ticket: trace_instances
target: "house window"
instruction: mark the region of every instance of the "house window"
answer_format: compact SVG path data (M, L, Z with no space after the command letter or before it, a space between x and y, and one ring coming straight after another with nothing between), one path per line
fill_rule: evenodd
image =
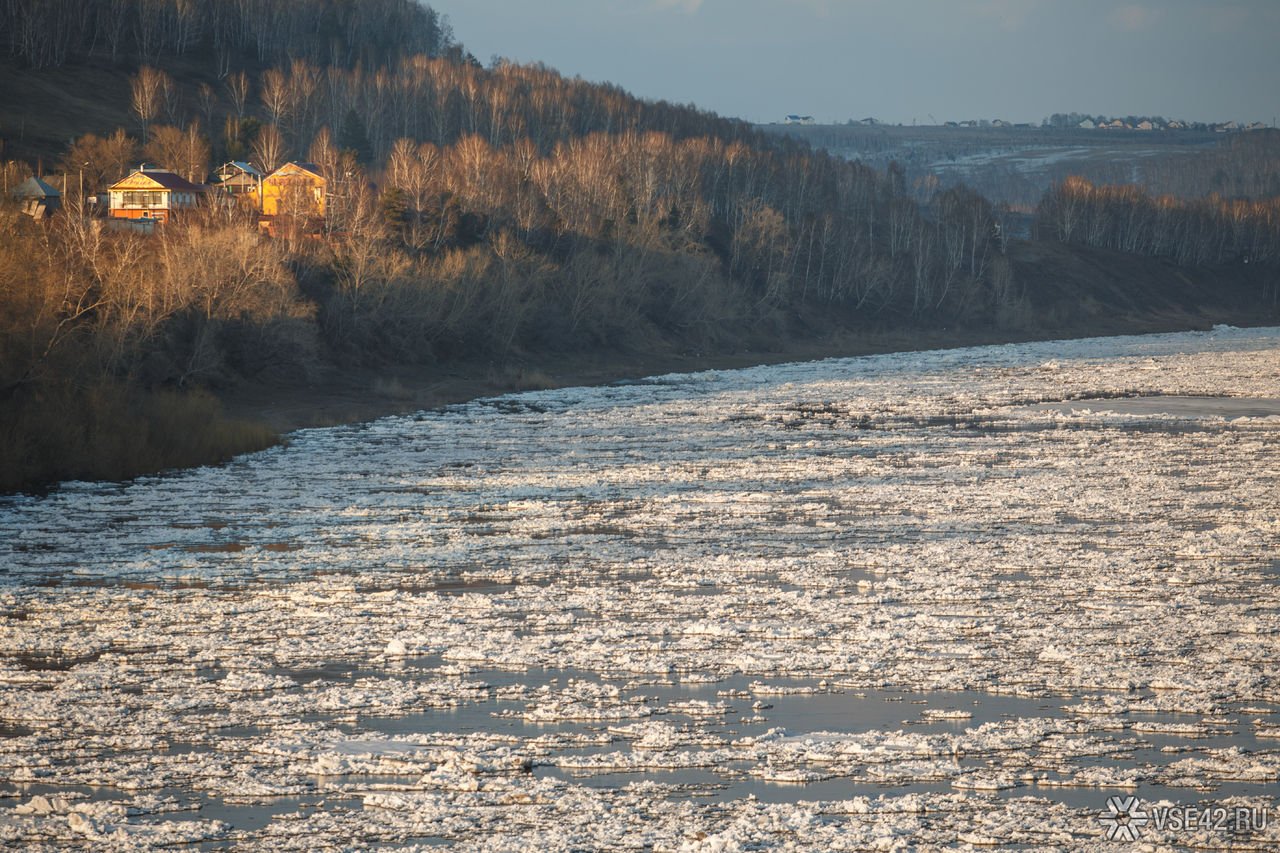
M123 205L129 207L163 207L165 203L164 197L165 193L159 192L125 191L123 194Z

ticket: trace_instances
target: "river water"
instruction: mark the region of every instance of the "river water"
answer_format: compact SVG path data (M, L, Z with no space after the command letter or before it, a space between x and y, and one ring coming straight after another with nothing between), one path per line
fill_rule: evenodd
M1231 827L1137 827L1143 841L1185 848L1280 845L1272 814L1280 775L1280 459L1280 329L1205 332L949 350L659 377L632 383L514 395L354 426L294 433L285 446L210 468L115 484L69 484L47 497L5 499L0 510L0 841L33 845L310 849L331 845L505 849L831 849L956 844L1110 849L1107 799L1239 809Z

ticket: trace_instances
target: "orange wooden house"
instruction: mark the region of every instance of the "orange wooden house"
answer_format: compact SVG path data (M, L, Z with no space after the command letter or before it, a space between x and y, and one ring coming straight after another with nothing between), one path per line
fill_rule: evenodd
M190 182L173 172L143 167L109 187L109 216L115 219L144 219L161 222L168 221L175 212L196 207L205 192L205 187Z
M262 179L258 195L261 230L274 237L288 233L314 235L320 234L324 227L327 197L327 182L317 165L301 162L290 162L281 166Z
M261 189L260 208L263 215L268 217L286 215L323 218L325 214L327 183L318 166L309 163L289 162L278 168L262 180Z

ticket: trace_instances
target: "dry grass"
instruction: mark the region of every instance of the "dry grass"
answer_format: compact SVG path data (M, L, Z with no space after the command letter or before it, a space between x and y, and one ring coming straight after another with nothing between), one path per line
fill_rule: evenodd
M410 388L406 387L399 377L395 376L377 378L374 382L372 389L374 393L390 400L406 402L411 402L416 398L417 392Z
M104 382L85 389L68 386L45 388L17 404L0 409L0 492L39 490L64 480L121 480L170 469L224 462L237 455L275 445L278 436L262 425L224 418L219 401L205 393L145 392L114 382Z
M562 385L541 369L512 363L505 363L500 365L491 365L487 373L486 380L488 384L497 389L516 391L527 391L546 390L558 387Z

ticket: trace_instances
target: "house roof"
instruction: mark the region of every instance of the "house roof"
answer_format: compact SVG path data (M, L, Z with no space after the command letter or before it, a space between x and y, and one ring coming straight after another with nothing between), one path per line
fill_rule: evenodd
M267 180L277 176L295 173L299 171L306 172L323 181L324 177L320 170L319 166L313 163L298 161L290 161L277 168L267 176Z
M224 174L228 172L237 171L244 174L261 177L262 173L252 165L244 161L230 161L218 169L218 174Z
M112 185L109 189L145 189L155 187L176 191L196 193L204 191L204 187L190 182L175 173L163 170L146 169L134 172L125 178Z
M56 198L62 196L58 190L38 177L32 176L14 188L10 193L15 196L25 198Z

